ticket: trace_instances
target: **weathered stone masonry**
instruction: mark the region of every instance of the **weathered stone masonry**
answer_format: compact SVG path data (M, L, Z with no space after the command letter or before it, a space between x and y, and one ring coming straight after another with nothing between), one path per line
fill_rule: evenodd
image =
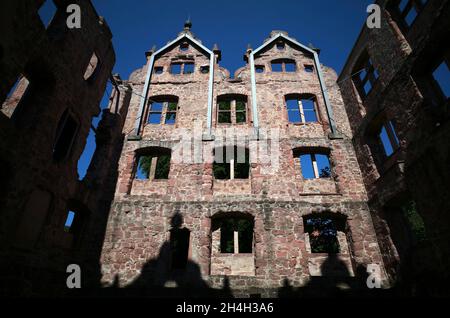
M332 69L315 63L313 50L302 45L281 31L274 31L259 50L255 50L254 64L264 72L255 72L255 86L252 90L250 63L239 69L231 79L229 71L219 66L221 53L217 47L210 51L193 35L188 22L177 39L158 51L153 49L147 53L147 63L132 74L126 84L130 85L134 93L129 101L128 112L123 131L127 136L119 163L119 174L114 202L110 212L101 260L104 285L108 285L115 281L121 286L134 286L139 283L155 286L171 286L173 280L179 286L201 285L206 283L220 289L226 276L233 290L242 290L250 288L273 289L280 287L286 279L295 286L307 284L311 276L343 275L354 276L359 265L378 264L384 280L384 267L367 203L367 195L352 143L352 133L337 83L337 75ZM228 144L221 139L223 129L231 127L239 134L245 147L257 146L263 143L267 135L271 143L275 141L270 129L279 129L279 168L276 173L269 173L263 162L251 162L249 179L215 179L213 171L213 150ZM323 263L330 261L327 254L312 253L304 226L304 216L327 214L345 219L345 227L338 234L340 249L337 262L345 267L343 272L323 271ZM253 222L252 253L221 253L218 247L221 234L212 226L215 222L238 216L246 217ZM136 179L139 155L146 151L156 153L162 149L172 150L169 177L165 179ZM303 179L297 152L323 152L329 154L332 172L329 178ZM293 124L289 122L286 101L287 96L313 96L317 121ZM182 141L181 128L186 136L196 134L202 147L201 160L186 163L174 160L173 154ZM234 96L234 100L244 99L246 103L246 120L237 124L235 112L231 113L231 123L219 123L218 118L218 102L226 96ZM161 123L148 123L152 102L168 96L177 101L176 118L174 124L164 124L167 110L163 109ZM187 264L181 272L173 268L175 256L172 244L176 233L188 233ZM194 63L194 73L174 75L169 71L173 63ZM287 72L289 66L283 65L285 72L271 72L271 62L279 59L295 62L295 72ZM332 135L329 118L334 119L336 130ZM327 112L324 96L328 96L331 112ZM322 72L325 93L320 84L318 72ZM249 48L244 58L248 62L253 50ZM252 104L253 96L257 101L257 110ZM213 75L212 91L210 84L210 74ZM208 94L213 94L209 105ZM212 52L214 60L210 69Z

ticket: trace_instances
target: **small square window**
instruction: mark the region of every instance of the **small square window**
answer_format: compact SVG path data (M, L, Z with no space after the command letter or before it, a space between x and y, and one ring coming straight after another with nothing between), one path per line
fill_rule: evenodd
M200 68L200 72L203 74L208 74L209 72L209 66L201 66Z
M171 63L170 73L173 74L181 74L181 65L183 64L177 63L173 63L172 65Z
M276 46L278 50L284 50L285 48L285 43L283 42L277 42Z
M155 74L159 75L163 73L163 67L159 66L158 66L154 68L155 72Z
M183 73L186 74L190 74L194 73L194 63L185 63L184 65L184 69Z
M272 65L272 72L281 72L283 71L282 67L283 63L279 62L272 62L271 67Z
M312 65L305 65L305 71L308 73L313 73L314 71L314 66Z
M264 71L264 66L262 65L256 65L255 68L256 73L263 73Z

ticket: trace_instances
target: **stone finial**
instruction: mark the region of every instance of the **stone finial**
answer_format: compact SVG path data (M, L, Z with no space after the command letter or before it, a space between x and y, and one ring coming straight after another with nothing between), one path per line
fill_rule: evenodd
M189 17L189 19L185 21L184 26L184 30L186 31L190 31L190 30L192 27L192 23L190 19Z
M148 58L156 52L156 45L153 45L151 49L149 51L145 52L145 56Z
M213 46L213 51L219 51L219 48L217 44L215 43Z

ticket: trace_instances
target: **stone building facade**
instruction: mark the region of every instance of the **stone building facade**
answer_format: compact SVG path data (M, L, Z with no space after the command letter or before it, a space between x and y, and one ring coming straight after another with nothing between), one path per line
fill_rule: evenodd
M129 104L119 106L129 109L123 130L126 137L120 158L116 190L108 221L101 259L102 284L124 287L196 287L207 286L218 289L228 286L237 293L249 290L266 295L282 286L305 286L317 277L347 277L349 282L369 264L378 265L381 279L386 283L385 271L370 212L366 190L352 142L353 135L334 70L319 63L319 50L304 46L282 31L273 31L258 49L248 48L244 56L246 64L231 76L229 71L219 65L221 52L218 48L208 49L191 31L191 25L188 21L178 37L159 50L153 49L146 53L147 60L144 66L134 72L126 83L133 91ZM330 229L335 253L316 245ZM320 229L313 225L318 220Z
M129 98L126 87L120 84L120 78L110 76L116 57L111 42L112 35L104 19L97 14L90 1L83 0L55 1L56 12L49 25L44 25L38 13L44 1L15 0L1 2L0 7L2 26L0 49L0 220L0 293L8 295L61 295L68 292L66 284L66 269L69 264L79 264L86 272L84 286L98 284L100 272L98 264L107 214L113 197L116 177L114 173L120 152L123 120L127 109L117 108L116 100ZM85 178L79 181L77 164L85 146L93 118L101 113L99 105L108 81L113 81L116 87L109 108L103 110L103 117L96 130L96 152ZM82 29L69 29L66 24L67 15L66 9L69 4L79 4L82 14ZM75 214L71 230L64 229L70 211Z
M450 139L449 110L450 52L449 48L450 30L450 1L430 1L376 1L382 9L381 28L375 29L363 28L338 81L351 125L355 149L369 197L369 204L387 272L391 280L424 291L429 285L430 293L448 292L448 270L450 258L449 215L450 209L448 197L449 189Z

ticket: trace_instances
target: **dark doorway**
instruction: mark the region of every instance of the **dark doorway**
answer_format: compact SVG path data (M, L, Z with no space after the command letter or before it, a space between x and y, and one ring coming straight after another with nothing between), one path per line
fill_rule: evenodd
M189 248L190 232L188 229L175 229L171 231L170 237L171 257L171 270L181 269L185 269L187 264Z

